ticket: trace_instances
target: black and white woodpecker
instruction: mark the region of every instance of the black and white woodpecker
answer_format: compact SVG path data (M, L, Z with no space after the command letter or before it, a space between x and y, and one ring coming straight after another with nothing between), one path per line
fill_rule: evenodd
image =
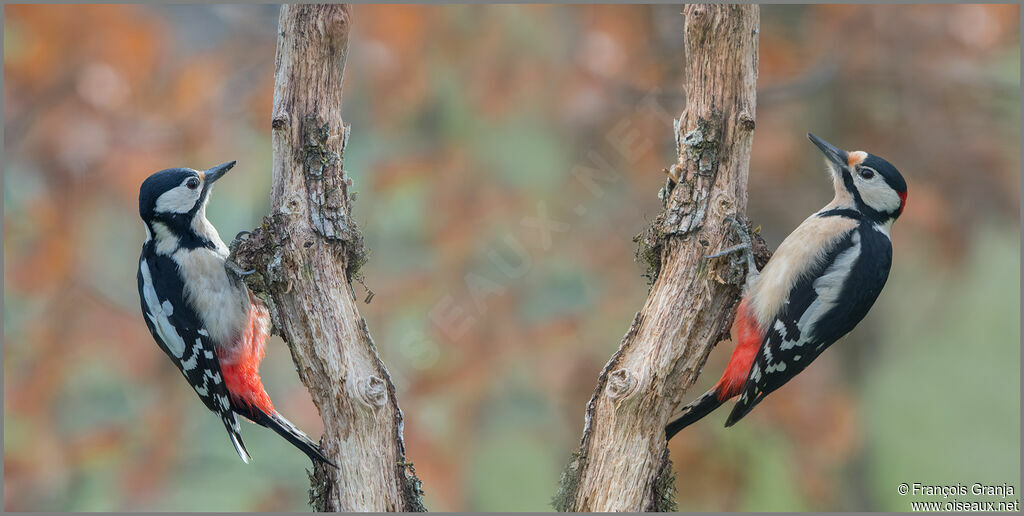
M809 365L824 350L854 328L868 312L886 283L892 259L890 228L906 207L907 187L905 180L894 166L878 156L862 151L844 151L809 133L808 138L824 153L835 192L833 201L805 220L783 242L760 273L754 265L746 230L739 227L743 244L709 256L714 258L736 250L746 250L748 276L733 328L736 346L724 373L715 386L683 409L683 413L665 428L668 439L738 394L739 398L724 426L733 426L768 395L780 387Z
M213 184L236 164L233 160L204 171L178 168L156 172L141 184L139 199L140 215L145 225L146 237L141 253L137 278L143 317L157 344L178 368L206 406L220 417L239 456L248 464L250 457L241 438L237 415L241 415L260 425L271 428L311 458L331 464L319 446L276 411L261 382L259 370L270 328L270 318L266 306L225 269L228 249L206 217L206 208Z

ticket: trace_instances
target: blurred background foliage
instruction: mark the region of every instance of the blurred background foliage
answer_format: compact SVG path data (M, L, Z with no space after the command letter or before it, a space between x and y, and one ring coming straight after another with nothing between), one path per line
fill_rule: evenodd
M583 410L597 377L648 292L631 240L660 209L656 194L674 157L670 120L685 107L680 6L359 6L355 7L343 109L353 131L344 161L359 194L354 211L372 254L364 278L375 297L361 308L399 391L408 448L433 510L547 510L562 467L582 431ZM1019 7L1014 5L762 6L757 124L751 165L749 214L772 246L832 196L819 153L803 137L808 129L845 148L867 149L896 163L909 181L909 207L894 230L895 261L889 284L864 324L735 428L725 430L719 413L682 433L670 445L681 510L908 510L897 483L1020 483L1019 207ZM214 193L209 216L226 238L256 225L267 211L271 160L269 136L277 6L7 6L4 27L4 497L6 510L306 510L308 460L272 433L250 425L244 432L255 462L242 465L221 429L152 342L140 317L134 275L143 232L135 210L139 183L153 171L176 166L203 168L234 158L240 163ZM279 337L274 339L263 367L264 379L281 412L315 436L322 425ZM693 395L716 380L732 346L724 342L714 352Z

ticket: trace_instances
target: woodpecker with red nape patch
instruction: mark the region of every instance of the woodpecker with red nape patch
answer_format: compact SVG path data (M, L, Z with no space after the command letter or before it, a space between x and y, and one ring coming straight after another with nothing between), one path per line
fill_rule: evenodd
M844 151L809 133L808 138L824 153L835 191L833 201L808 218L783 241L761 272L756 271L747 230L733 219L743 243L707 257L714 258L742 249L746 254L748 275L733 327L736 347L722 376L715 386L683 409L683 414L666 427L667 439L711 412L733 397L740 396L725 424L730 427L747 414L769 394L780 387L809 365L820 353L854 328L868 312L884 286L890 270L892 255L890 228L906 207L908 186L898 170L886 160L863 151Z
M206 406L220 417L239 456L246 464L251 460L241 438L237 415L241 415L262 426L271 428L311 458L332 465L318 445L275 410L259 376L259 370L270 328L270 317L266 306L225 269L228 249L206 217L206 208L213 184L236 164L233 160L204 171L181 168L163 170L148 177L140 187L139 208L146 232L137 277L143 317L156 342L178 368Z

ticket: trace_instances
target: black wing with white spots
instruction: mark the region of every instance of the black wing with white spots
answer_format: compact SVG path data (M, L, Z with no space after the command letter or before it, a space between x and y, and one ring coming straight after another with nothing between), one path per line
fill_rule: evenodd
M156 342L180 370L199 397L209 409L220 416L240 457L248 464L249 456L241 439L238 421L233 411L229 393L224 381L214 345L199 318L185 302L184 285L178 273L178 265L169 257L155 252L153 240L144 245L138 270L138 285L144 319Z
M737 403L726 422L726 426L731 426L747 414L767 395L780 387L805 368L823 351L857 325L867 313L881 291L887 279L891 263L892 252L889 238L872 224L863 222L832 245L819 265L792 287L785 305L767 330L762 344Z

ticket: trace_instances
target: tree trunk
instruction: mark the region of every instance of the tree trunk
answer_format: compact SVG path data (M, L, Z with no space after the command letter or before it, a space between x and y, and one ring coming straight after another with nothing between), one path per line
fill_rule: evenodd
M351 283L365 259L361 236L351 217L350 183L341 160L349 129L341 120L342 87L351 12L348 5L283 5L280 11L272 120L273 180L270 215L246 240L236 241L234 261L241 269L257 271L244 278L247 285L270 306L275 327L288 343L299 374L324 420L325 434L321 442L328 457L338 465L338 470L320 463L315 465L309 502L316 511L422 511L420 484L405 459L402 420L393 385L357 308Z
M670 171L679 181L670 181L661 194L666 207L641 238L639 255L649 260L655 277L649 296L599 378L597 388L587 407L581 445L564 472L561 489L555 499L556 509L570 511L631 511L670 510L674 508L674 489L664 429L700 372L714 344L727 337L746 271L741 257L703 258L738 240L724 217L746 215L749 155L753 138L759 9L756 5L688 5L685 9L685 41L688 64L685 84L687 108L674 131L680 155ZM762 242L758 262L766 261Z

